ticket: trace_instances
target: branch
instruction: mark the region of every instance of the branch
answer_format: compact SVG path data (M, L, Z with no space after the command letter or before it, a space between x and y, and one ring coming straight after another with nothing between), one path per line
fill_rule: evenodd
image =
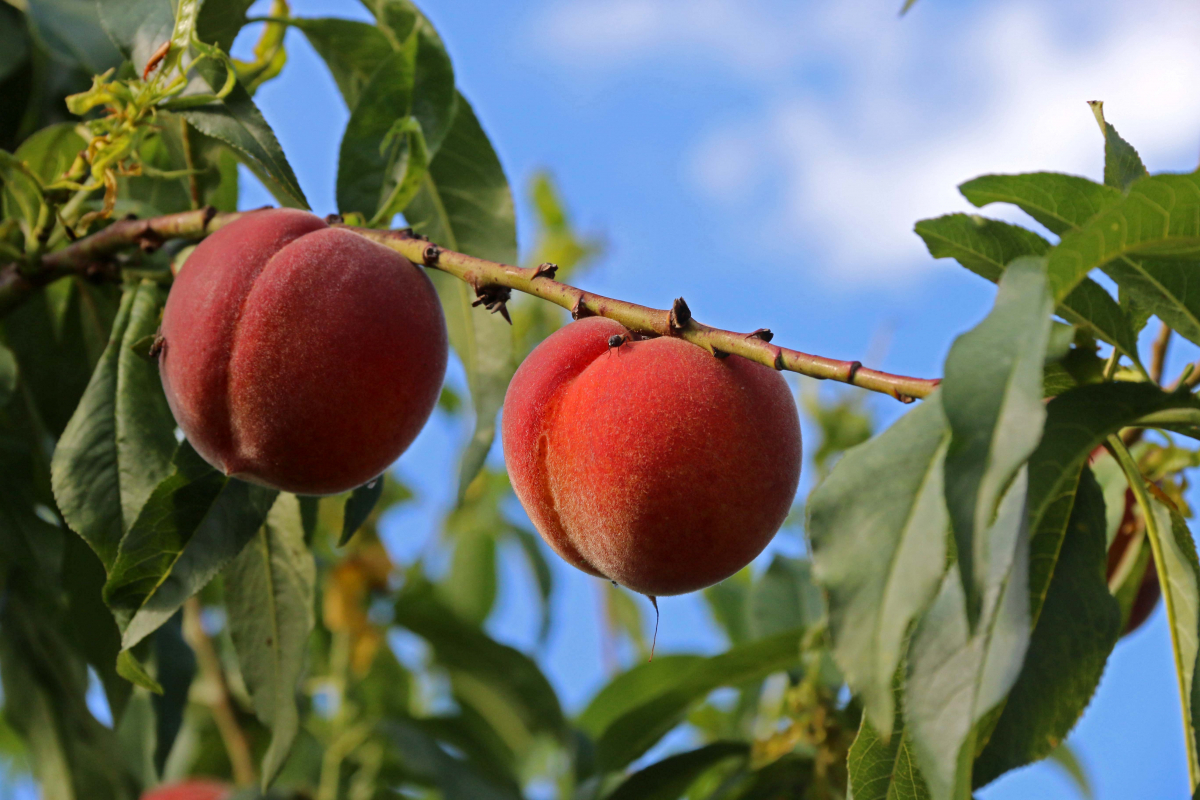
M409 230L377 230L343 225L335 215L329 221L395 250L413 262L451 274L473 286L480 303L507 316L505 305L513 289L547 300L571 312L572 317L601 316L615 320L637 334L652 336L674 336L702 347L718 357L735 354L776 369L790 371L818 379L831 379L889 395L905 403L930 395L940 381L896 375L863 367L860 362L830 359L771 344L772 333L765 328L745 334L714 328L696 321L681 297L670 310L655 309L588 292L553 279L556 267L550 263L528 269L495 262L444 249ZM170 238L200 239L239 217L240 213L216 213L210 208L150 219L120 221L61 250L42 257L39 266L23 271L14 263L0 269L0 316L38 287L66 274L95 275L97 266L111 265L115 253L130 246L155 247ZM101 277L111 277L112 266L100 270Z

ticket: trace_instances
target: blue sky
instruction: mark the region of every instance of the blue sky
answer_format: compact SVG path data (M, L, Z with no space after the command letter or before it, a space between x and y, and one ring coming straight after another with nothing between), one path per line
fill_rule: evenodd
M580 226L606 236L608 256L582 280L586 288L661 308L682 294L700 320L732 329L771 327L788 346L918 375L936 375L952 339L987 312L994 289L952 263L931 260L911 228L917 219L967 208L954 186L984 172L1055 170L1100 177L1102 142L1085 100L1104 99L1110 121L1140 150L1152 171L1194 169L1200 150L1200 106L1193 92L1200 76L1200 7L1176 0L1023 2L1019 0L923 0L902 20L894 0L595 0L492 3L443 0L422 4L450 49L461 85L490 134L525 212L524 184L534 169L552 169ZM1118 646L1094 701L1071 739L1101 799L1186 796L1186 769L1168 635L1161 607L1147 626ZM333 84L301 35L291 33L288 69L257 95L317 212L333 212L336 154L346 114ZM540 658L570 708L578 708L604 680L597 625L596 588L591 579L559 563L555 630ZM396 467L421 498L388 519L389 547L401 560L419 551L449 503L455 453L467 433L438 417ZM711 651L721 644L698 599L664 598L659 648ZM530 647L535 627L518 558L509 558L506 584L489 628L502 640ZM1036 765L1003 778L979 794L988 800L1076 796L1057 766ZM293 0L299 15L365 16L355 2ZM879 397L872 405L884 422L901 413L899 405ZM242 197L248 207L270 202L261 190L247 186ZM1196 348L1176 347L1169 369L1179 369ZM521 213L522 246L528 245L529 216ZM799 543L784 538L775 547L795 551ZM987 212L1028 223L1014 212Z
M1054 170L1100 177L1101 137L1084 101L1104 99L1110 121L1140 150L1152 171L1193 169L1200 154L1200 6L1181 0L921 0L905 19L897 17L898 0L530 0L505 3L439 0L421 4L447 42L461 85L489 132L518 196L523 245L529 245L524 183L539 167L552 169L580 226L605 235L609 254L582 280L586 288L660 308L682 294L700 320L732 329L772 328L787 346L912 374L935 376L953 338L987 313L994 289L952 263L932 261L911 229L917 219L967 208L954 185L983 172ZM1072 739L1101 799L1186 797L1187 776L1168 635L1161 607L1143 629L1118 646L1095 699ZM332 213L338 142L347 114L330 77L301 34L291 32L288 69L257 95L317 213ZM590 578L558 564L557 624L541 660L570 708L578 708L605 679L598 644L596 589ZM437 416L396 468L421 499L387 519L389 548L401 560L419 551L449 504L456 453L467 432ZM696 597L663 599L659 649L713 651L721 643ZM527 648L536 632L519 560L510 557L499 607L489 627L498 638ZM979 794L987 800L1076 796L1056 766L1037 765L1007 776ZM367 16L350 0L292 0L298 16ZM881 397L871 402L883 422L901 413L900 405ZM244 187L244 208L272 202L259 186ZM1176 347L1170 367L1177 370L1197 348ZM795 552L800 544L785 537L774 547Z

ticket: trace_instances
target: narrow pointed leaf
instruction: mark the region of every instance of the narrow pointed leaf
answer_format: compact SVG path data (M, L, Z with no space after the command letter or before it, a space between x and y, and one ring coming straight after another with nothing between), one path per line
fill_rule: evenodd
M814 575L827 594L834 656L855 693L863 698L868 716L885 738L891 735L894 711L893 677L899 664L910 625L933 597L944 569L948 517L943 498L943 461L949 436L939 396L935 394L879 436L848 451L809 499L807 529L812 546Z
M1051 301L1046 288L1045 261L1031 258L1013 261L1002 277L993 311L977 327L956 339L947 358L941 388L942 405L952 433L945 460L945 494L964 584L967 612L972 629L980 616L989 566L993 562L988 535L1000 500L1015 474L1037 447L1045 415L1042 389L1043 367L1050 328Z
M1124 192L1137 180L1147 176L1148 172L1135 148L1120 136L1112 125L1105 120L1102 101L1094 101L1089 103L1103 131L1105 140L1105 157L1104 178L1105 184Z
M281 494L276 500L262 528L224 571L226 604L230 629L242 675L253 700L256 715L271 731L271 741L262 762L262 783L264 791L273 781L287 757L299 729L298 684L303 671L309 636L314 626L315 563L304 542L298 502L294 495Z
M391 751L397 755L403 765L415 775L437 786L445 800L520 800L521 794L510 787L488 781L472 764L451 755L413 721L401 720L390 720L381 725L381 732L385 735Z
M148 280L126 290L109 342L77 408L57 444L51 468L52 483L57 504L69 526L84 538L111 571L125 530L131 526L158 483L170 473L171 455L176 447L173 433L175 424L163 394L156 368L133 352L132 344L157 328L164 297L162 289Z
M374 510L384 492L384 488L387 478L385 474L353 490L345 505L343 515L343 526L338 545L343 547L359 528L363 525Z
M984 566L978 623L970 626L963 585L956 562L943 580L939 594L912 634L905 694L905 727L933 800L957 800L971 796L972 764L977 746L977 734L986 717L1002 701L1017 678L1029 639L1029 540L1025 512L1028 471L1022 467L1012 482L986 535L989 545Z
M932 256L936 258L954 257L965 268L996 283L1009 262L1021 256L1044 255L1051 247L1050 243L1034 232L1008 223L972 215L953 214L918 222L915 229L925 242ZM1117 347L1136 363L1140 363L1135 330L1127 315L1107 291L1090 279L1085 279L1056 307L1055 312L1070 323L1087 327L1099 338Z
M703 774L718 764L735 757L746 758L749 754L749 745L743 742L719 741L694 750L670 756L648 766L630 776L607 796L605 800L675 800L685 794L690 786Z
M403 213L413 228L442 246L484 258L510 264L516 261L516 231L512 196L500 162L466 99L459 96L453 125L429 167L423 187ZM498 314L489 313L482 305L472 307L476 299L470 285L441 272L431 274L442 302L451 344L466 370L476 416L475 431L463 455L459 473L459 498L482 466L494 440L496 417L515 366L513 328Z
M984 750L976 760L973 784L980 787L1010 770L1048 756L1063 742L1091 699L1122 626L1120 609L1107 584L1106 522L1103 495L1090 470L1083 469L1077 488L1050 503L1031 539L1030 611L1033 631L1023 667Z

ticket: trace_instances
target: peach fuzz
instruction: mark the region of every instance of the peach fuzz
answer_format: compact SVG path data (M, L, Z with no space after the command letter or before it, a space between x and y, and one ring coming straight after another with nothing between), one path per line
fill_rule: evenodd
M540 534L559 555L578 568L650 596L682 594L712 585L739 570L761 552L783 523L797 490L801 464L801 434L795 401L780 373L735 355L720 359L690 343L667 337L609 345L609 337L630 334L619 322L591 317L564 327L540 344L518 369L505 396L502 445L513 488Z
M160 368L163 386L174 417L197 452L225 474L297 494L323 495L349 490L378 476L410 445L434 408L447 365L447 335L440 305L429 277L400 254L347 230L332 228L314 214L290 209L271 209L246 214L205 239L189 257L171 289L163 316Z

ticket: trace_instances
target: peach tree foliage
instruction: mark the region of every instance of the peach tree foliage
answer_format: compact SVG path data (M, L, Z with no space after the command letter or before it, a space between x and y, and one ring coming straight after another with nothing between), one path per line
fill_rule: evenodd
M518 263L512 189L435 29L408 0L365 0L374 22L292 17L285 1L272 3L250 62L226 55L251 5L244 0L30 0L0 6L0 665L4 702L0 746L7 775L30 774L50 800L120 800L193 775L237 784L241 796L337 798L670 798L962 798L1009 770L1048 756L1070 761L1061 744L1093 695L1106 660L1137 608L1145 575L1157 575L1171 629L1192 785L1200 781L1193 699L1200 627L1200 572L1182 493L1200 430L1199 374L1161 375L1172 335L1200 344L1200 299L1187 280L1200 259L1200 177L1151 174L1096 106L1105 154L1104 183L1053 173L981 176L959 187L973 205L1014 204L1058 239L983 216L955 214L916 223L929 251L998 284L994 310L951 345L940 385L876 438L858 395L803 400L820 438L808 446L817 486L779 535L805 534L811 558L776 557L762 570L744 570L702 595L729 646L719 655L660 654L648 664L645 606L621 589L601 584L610 679L579 714L567 714L532 654L495 641L486 630L506 561L521 560L538 603L542 644L551 622L552 555L519 518L506 475L486 464L502 399L517 363L567 318L548 302L519 294L505 305L449 272L431 268L469 396L444 389L438 413L473 427L459 459L456 502L414 564L394 565L379 541L380 517L412 496L390 473L343 497L293 497L224 477L178 440L150 351L173 272L216 213L236 211L239 164L253 172L283 206L308 207L295 176L252 95L286 66L285 31L297 28L326 62L350 113L340 149L336 198L342 216L365 227L387 228L396 216L443 249L505 264ZM526 264L557 263L557 281L579 276L600 245L577 235L550 180L540 175L529 186L539 232ZM187 211L175 227L143 228L117 248L85 250L128 214L147 220ZM113 726L99 723L86 702L90 674L102 688ZM681 725L689 745L653 762L643 757ZM1163 326L1149 353L1137 341L1152 316ZM1088 275L1098 269L1118 286L1117 298ZM683 335L701 329L671 312Z

